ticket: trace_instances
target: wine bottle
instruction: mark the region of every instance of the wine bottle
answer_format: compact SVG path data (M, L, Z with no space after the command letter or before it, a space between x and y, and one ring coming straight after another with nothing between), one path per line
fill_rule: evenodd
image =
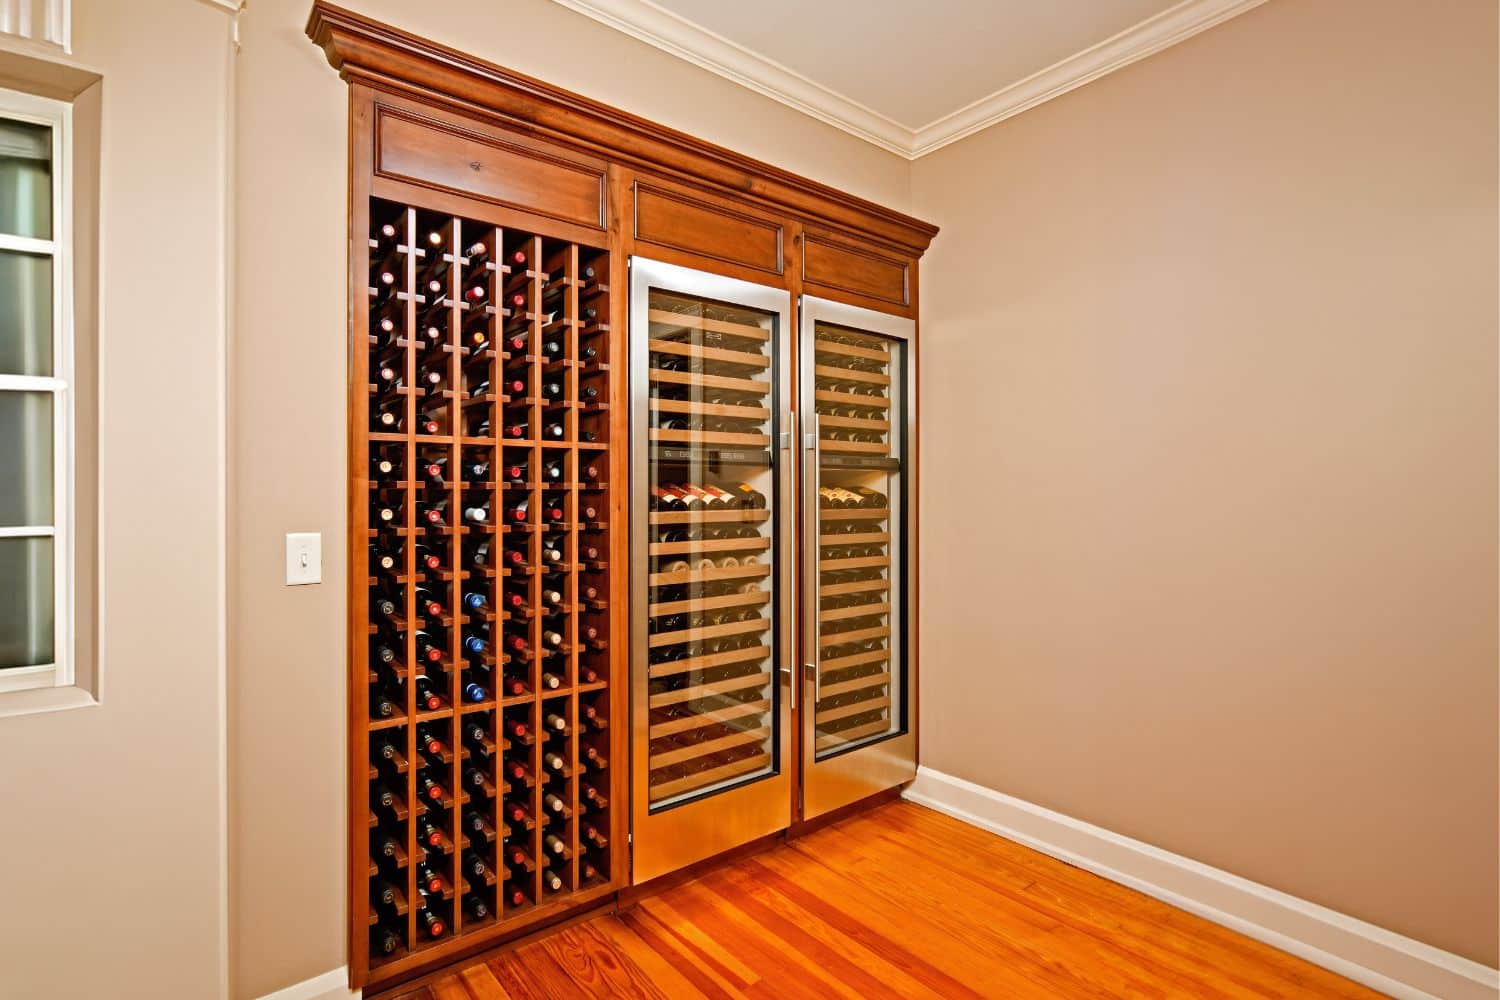
M441 937L446 931L446 924L440 916L430 909L424 907L418 914L418 923L430 937L435 939Z

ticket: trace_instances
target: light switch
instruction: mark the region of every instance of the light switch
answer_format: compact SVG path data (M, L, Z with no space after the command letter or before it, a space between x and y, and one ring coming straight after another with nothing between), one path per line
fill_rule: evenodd
M303 532L286 534L286 585L304 585L321 583L321 534L314 532Z

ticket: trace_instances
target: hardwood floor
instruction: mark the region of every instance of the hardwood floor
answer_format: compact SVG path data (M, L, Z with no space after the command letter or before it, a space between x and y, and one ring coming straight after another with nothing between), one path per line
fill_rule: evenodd
M405 1000L554 1000L613 997L715 998L1040 997L1376 997L1381 995L1298 959L1130 890L920 806L897 801L650 897L618 915L600 917L441 977L400 996Z

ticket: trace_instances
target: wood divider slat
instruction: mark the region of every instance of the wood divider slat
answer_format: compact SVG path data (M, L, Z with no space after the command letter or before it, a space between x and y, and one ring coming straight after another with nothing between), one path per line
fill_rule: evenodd
M889 409L891 405L890 399L884 396L856 394L824 389L815 389L814 394L815 402L836 404L878 409Z
M769 603L771 594L764 591L755 591L680 600L680 601L653 603L648 606L648 617L657 617L671 614L744 607L760 606Z
M766 420L771 416L769 408L741 405L658 398L648 400L649 409L656 412L674 413L695 416L707 416L751 420Z
M676 749L652 753L651 758L652 769L656 770L676 764L720 753L745 745L765 742L769 738L771 731L769 726L755 729L744 730Z
M682 778L653 784L651 790L653 798L660 799L669 798L682 792L704 788L721 781L762 770L769 766L770 759L768 754L762 753Z
M819 725L887 708L891 705L892 701L888 695L880 695L857 702L826 710L817 711L815 715L815 722Z
M759 448L769 447L771 437L765 434L723 431L684 430L661 428L649 428L649 441L662 442L692 446L719 445Z
M687 330L699 330L722 333L763 342L769 341L770 333L762 327L659 309L648 309L647 318L650 323Z
M863 738L888 731L891 727L891 721L884 719L880 719L834 732L820 732L816 740L816 749L820 751L841 746Z
M838 381L863 383L872 385L887 386L891 385L891 376L884 374L859 371L842 367L823 365L814 365L814 376L827 378Z
M823 683L820 687L820 695L824 698L830 698L851 692L885 685L890 683L891 675L888 671L880 673L862 676L851 680L832 683Z
M824 623L854 618L888 614L893 606L887 602L879 602L819 611L819 623Z
M649 729L649 737L653 739L706 727L767 714L772 707L769 698L752 701L736 703L729 707L699 712L695 714L651 725Z
M659 383L722 389L754 395L769 395L772 386L769 381L704 373L681 372L653 368L649 370L650 381ZM849 398L866 398L850 396ZM840 396L846 395L835 393Z
M890 513L888 509L860 508L823 508L819 514L819 519L823 521L835 521L866 520L875 521L888 519Z
M649 676L653 679L678 675L684 673L761 660L771 655L771 648L765 644L650 665Z
M759 536L750 538L711 539L696 541L672 542L654 542L649 545L649 554L653 556L690 555L731 552L758 552L768 550L771 545L771 539Z
M659 693L649 696L649 707L655 709L711 696L758 689L771 685L774 678L769 671L759 671L747 675Z
M771 361L767 355L665 340L653 339L648 342L648 348L651 353L683 357L704 361L711 361L764 370L769 368Z

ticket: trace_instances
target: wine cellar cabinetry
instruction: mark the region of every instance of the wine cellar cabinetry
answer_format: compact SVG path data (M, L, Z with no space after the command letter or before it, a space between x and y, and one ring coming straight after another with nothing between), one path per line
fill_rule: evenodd
M614 783L610 444L611 399L610 253L605 249L374 197L368 209L366 334L356 344L354 371L365 371L366 404L356 416L355 483L367 493L365 570L367 646L354 651L367 681L368 898L364 899L372 970L484 931L612 883Z
M718 853L787 831L908 780L916 762L915 418L917 261L937 230L922 222L319 1L307 31L350 85L348 689L350 985L379 992L466 956L618 902L624 892Z

